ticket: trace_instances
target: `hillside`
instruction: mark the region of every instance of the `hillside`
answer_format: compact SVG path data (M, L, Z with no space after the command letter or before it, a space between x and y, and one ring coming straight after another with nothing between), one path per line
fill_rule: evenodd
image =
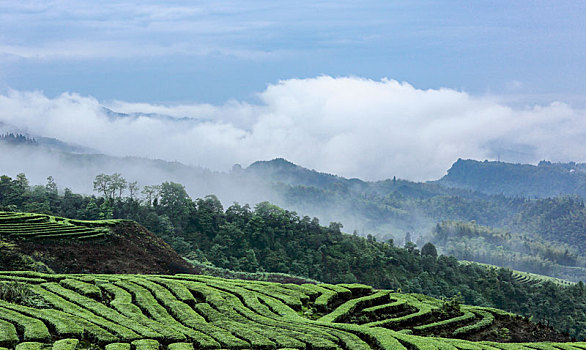
M391 239L398 245L404 245L407 237L421 246L431 239L431 232L436 223L447 220L468 222L472 220L481 225L504 230L528 240L543 242L554 250L566 251L577 261L585 261L586 210L580 201L571 202L566 197L534 200L527 198L488 194L461 188L450 188L437 183L419 183L394 178L373 182L351 179L307 169L282 159L256 162L243 169L235 166L231 173L217 173L176 163L139 158L119 158L102 155L82 154L51 150L42 145L30 145L26 138L16 147L0 142L0 160L5 171L15 175L21 172L34 174L30 181L34 183L44 183L50 174L61 191L64 185L76 192L91 193L93 179L100 173L121 173L129 184L137 180L139 186L171 181L185 185L185 191L194 198L214 193L225 203L256 203L268 201L304 216L318 217L322 223L336 222L342 224L345 232L366 236L370 234L384 241ZM64 203L47 197L43 188L32 188L19 199L11 193L14 180L7 178L0 186L0 209L39 212L75 218L93 219L98 218L86 210L87 198L82 200L73 195ZM546 253L538 256L524 269L518 261L513 265L506 261L490 261L495 264L577 281L583 279L583 273L571 267L586 268L582 262L565 269L551 268ZM115 217L133 219L146 225L152 231L163 230L136 216L129 215L126 210L116 210ZM543 163L539 166L520 166L529 169L529 175L550 168L555 169L563 165ZM581 165L577 164L572 176L581 170ZM560 173L562 178L570 173L568 169ZM141 192L135 192L132 197L139 198ZM521 176L517 180L528 182ZM20 162L28 158L31 162ZM510 182L515 189L517 184Z
M586 164L568 163L553 163L545 161L540 162L537 166L528 164L515 164L493 161L479 161L458 159L441 179L436 182L448 187L468 189L489 194L503 194L507 196L524 196L534 198L543 198L561 195L571 195L586 196Z
M566 247L554 243L545 239L537 237L529 237L499 229L495 229L470 222L443 221L434 227L431 242L439 246L444 254L453 256L459 259L468 260L500 266L532 273L538 273L550 276L556 276L577 282L586 280L586 260L583 255L572 254ZM577 229L571 239L576 241L576 247L582 247L585 242L580 242L581 238ZM562 236L565 230L556 230L557 236ZM579 211L573 210L573 216L577 219ZM524 221L522 215L518 221Z
M194 271L193 267L188 264L164 242L141 226L131 221L114 220L89 221L68 219L42 214L33 214L0 212L0 269L25 270L33 269L54 271L60 273L173 273Z
M274 182L280 182L285 184L294 185L313 186L321 188L325 188L337 184L344 186L351 184L356 185L366 185L366 182L356 179L348 179L334 175L307 169L290 162L282 158L277 158L269 161L258 161L253 163L248 167L243 169L243 173L261 178L265 181Z
M247 279L247 273L282 273L330 283L361 282L377 288L396 289L439 297L452 297L460 294L465 303L500 308L546 322L581 339L586 338L586 316L582 311L586 306L586 290L579 284L565 287L547 283L535 286L517 281L510 271L486 269L480 266L460 266L455 258L420 251L411 241L402 248L391 240L379 241L371 235L366 238L342 233L340 224L321 225L318 219L299 215L266 202L258 204L254 209L247 205L234 204L225 209L215 195L192 200L180 184L164 182L157 202L139 201L133 198L110 198L80 196L67 191L62 197L47 187L26 188L24 175L15 180L0 176L0 205L16 208L39 208L59 215L81 219L92 219L113 217L131 219L141 223L195 265L199 271L224 276L222 270L208 270L208 263L222 269L234 270L243 275L235 275Z
M0 271L1 291L15 290L19 293L0 293L0 347L17 345L17 349L37 349L53 343L53 349L67 349L104 347L109 350L134 348L139 349L228 349L357 349L405 350L410 349L562 349L575 350L586 349L586 343L549 343L568 342L568 338L545 326L531 323L517 316L494 309L474 307L436 300L422 295L398 293L357 284L332 285L328 284L282 284L213 278L208 276L180 275L139 276L135 275L92 275L48 274Z
M273 187L282 194L278 204L284 207L312 213L329 221L340 221L346 231L366 235L370 233L382 240L392 239L399 244L405 244L407 236L420 246L431 240L445 253L462 258L571 280L577 282L586 278L586 226L586 206L581 198L565 196L534 199L524 197L482 193L480 188L471 189L445 187L443 181L451 175L436 183L418 183L397 179L373 182L347 179L302 168L280 158L271 161L254 163L249 172L275 182ZM526 172L506 181L496 176L484 181L478 173L470 178L479 183L493 182L507 184L514 188L532 185L533 179L545 173L561 182L568 173L578 178L579 164L570 169L571 164L553 164L542 162L540 166L468 161L459 160L449 172L456 173L462 168L480 166L489 168L498 166L504 168L521 169ZM436 224L443 221L461 221L465 223L473 221L498 233L498 239L489 242L490 237L477 236L473 237L454 236L454 241L436 240L433 233ZM552 188L554 181L543 182L543 187ZM572 193L569 188L564 188L561 193ZM467 238L466 244L457 240Z

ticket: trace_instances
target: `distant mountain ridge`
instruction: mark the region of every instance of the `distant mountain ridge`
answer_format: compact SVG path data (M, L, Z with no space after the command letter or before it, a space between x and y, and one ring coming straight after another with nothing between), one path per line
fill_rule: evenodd
M27 133L15 132L9 132L7 133L0 133L0 143L19 146L40 146L45 149L49 150L79 154L97 153L98 152L90 148L69 143L64 142L54 138L34 136ZM1 127L4 124L0 124Z
M540 166L458 160L443 180L424 183L393 178L374 182L346 178L305 168L281 158L256 162L245 168L235 166L231 172L217 172L176 162L134 157L117 157L95 154L82 154L52 150L40 145L14 145L0 143L0 161L3 173L14 177L19 173L25 173L31 184L41 184L51 175L61 190L66 186L75 192L92 194L92 182L97 174L119 173L129 181L138 181L139 186L154 185L169 181L184 185L188 194L194 198L214 194L224 203L247 203L252 205L267 201L297 213L301 216L318 217L322 223L340 223L344 232L365 236L370 235L381 241L393 240L398 246L410 241L421 246L432 239L432 228L441 221L472 222L500 230L509 231L519 237L546 246L541 252L564 251L577 259L577 266L586 267L585 243L586 231L586 207L582 200L572 200L573 197L537 200L524 198L525 194L534 193L529 186L535 186L529 179L549 176L553 181L541 181L542 187L555 194L572 195L582 182L586 167L580 164L553 164L543 161ZM514 251L533 257L529 267L522 267L520 257L509 266L526 271L537 272L575 281L583 278L573 272L570 276L559 273L559 265L564 263L544 253L528 252L515 240L507 240L506 244ZM566 177L582 179L568 187ZM551 185L558 172L562 174L559 180L562 185ZM487 177L484 167L494 170L495 175ZM489 250L491 262L496 264L493 250ZM477 252L463 256L472 261ZM450 247L441 245L440 251L445 253ZM457 174L462 175L459 182L447 180L458 179Z
M552 197L560 195L571 195L586 196L586 164L573 162L565 163L554 163L547 161L541 161L537 166L528 164L515 164L496 161L457 160L448 171L446 175L435 183L448 187L467 189L488 194L502 194L508 196L523 196L533 198L539 198Z
M328 187L334 184L341 184L364 185L367 183L359 179L349 179L342 177L305 168L288 161L283 158L277 158L269 161L258 161L253 163L243 171L248 174L252 174L264 178L264 179L283 183L293 185L316 186L321 188Z

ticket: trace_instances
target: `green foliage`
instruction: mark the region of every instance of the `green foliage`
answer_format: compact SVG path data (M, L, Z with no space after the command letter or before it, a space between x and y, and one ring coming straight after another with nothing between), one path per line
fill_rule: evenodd
M430 242L427 242L421 249L421 255L424 256L429 256L433 258L437 258L438 255L436 247Z
M451 316L455 315L460 314L461 310L461 297L462 296L459 295L455 296L451 297L453 298L443 300L440 312L445 315L447 316Z
M41 350L43 346L43 344L39 342L22 342L18 344L17 344L15 348L15 350Z
M493 324L494 320L494 315L488 311L482 310L471 311L481 320L472 324L458 328L453 333L454 336L466 335L472 333L477 332L484 329L489 327Z
M443 221L434 227L432 241L441 246L445 254L452 255L460 259L469 260L536 273L562 276L573 279L580 278L586 279L586 266L586 258L581 256L576 249L564 244L553 244L538 238L529 239L518 234L513 234L507 231L495 229L479 225L474 222Z
M140 340L136 340L131 343L136 350L158 350L160 346L159 342L155 340L147 339L142 339Z
M191 252L198 268L220 274L253 278L279 272L286 282L294 276L331 283L359 282L382 288L429 294L438 297L450 297L461 294L465 303L503 308L549 323L578 337L586 337L581 323L586 322L584 289L577 286L560 286L543 283L536 285L519 280L509 270L497 270L476 265L460 265L456 259L440 255L435 259L429 255L418 255L415 246L411 251L389 244L387 240L366 239L341 233L338 225L322 226L316 218L303 217L269 203L260 203L254 208L236 204L225 209L213 195L193 201L187 197L181 185L167 183L160 200L142 204L132 198L120 198L84 197L65 190L63 195L51 200L42 196L38 199L48 203L56 221L50 225L68 225L57 219L66 215L80 219L86 218L88 204L93 200L98 210L107 202L111 206L113 217L136 220L183 252ZM549 211L548 201L481 196L464 192L451 192L438 186L391 180L367 185L370 191L355 205L356 211L368 211L376 227L380 218L397 219L397 225L416 222L410 213L419 213L428 218L477 219L479 224L500 221L502 225L524 225L525 220L513 221L517 214L529 220L536 217L549 227L559 218L565 218L562 222L578 224L583 217L580 201L561 198L554 211ZM14 180L7 177L0 178L1 204L21 209L24 204L34 202L22 176ZM534 260L532 264L537 265L553 256L559 266L575 257L578 264L580 258L571 250L560 252L535 237L536 227L527 233L530 250L541 260ZM337 187L328 190L323 204L357 200L353 195L365 189L361 186L346 186L346 193ZM502 235L478 229L485 242L492 240L513 244L521 234L511 234L512 240L508 239L504 229ZM335 306L336 300L322 292L317 298L316 313L324 312ZM100 228L69 219L76 230ZM47 215L27 218L29 224L45 224ZM478 239L472 229L468 239L463 235L456 236L465 243ZM65 231L61 237L75 237L76 231Z
M24 307L6 302L0 303L0 345L21 348L46 348L52 344L52 349L103 348L108 350L149 349L167 348L172 350L213 349L346 349L350 350L441 349L478 349L494 350L494 343L487 343L445 338L454 336L479 334L483 330L492 333L502 341L514 334L515 330L503 327L499 320L502 316L514 325L515 316L497 310L463 305L464 316L443 316L439 321L433 312L422 313L422 310L440 310L445 302L422 295L375 291L363 285L330 285L321 288L335 293L338 306L318 320L311 319L292 309L285 301L294 304L286 296L299 300L304 308L313 308L319 293L306 286L279 284L256 281L230 280L200 275L149 276L123 275L50 275L26 272L1 272L16 278L39 279L28 283L50 305L40 310ZM397 313L378 314L378 322L356 323L362 317L374 317L373 309L382 310L381 305L402 300L404 307ZM59 332L55 319L71 319L81 330L74 333ZM554 347L563 349L583 346L585 343L556 343ZM90 285L102 290L101 295L84 293L91 290ZM414 331L423 336L440 332L444 338L411 335ZM379 326L391 324L398 327L399 333ZM506 349L523 349L515 344L509 344ZM540 349L549 343L532 343ZM23 340L18 337L19 329L23 330ZM44 327L43 321L52 324L49 328ZM55 282L38 282L50 279ZM131 328L138 333L128 333ZM81 287L72 281L83 283ZM179 340L177 334L185 335Z
M127 343L112 343L105 346L105 350L130 350L131 348L131 344Z
M7 321L0 320L0 346L12 346L19 342L19 340L15 326L11 323Z
M48 329L43 322L39 320L9 309L0 307L0 320L8 321L15 323L16 327L23 330L23 340L32 342L39 341L43 342L52 339Z
M586 164L566 163L552 163L544 160L537 166L526 164L515 164L491 161L457 160L448 171L447 175L437 182L448 186L464 188L491 194L506 194L510 196L545 197L552 197L562 193L586 196Z
M55 342L52 347L52 350L75 350L79 344L79 340L77 339L63 339Z
M18 304L25 304L31 300L34 295L31 290L28 284L20 282L13 281L9 282L0 281L0 299L11 303Z
M19 213L4 212L0 211L0 236L21 238L26 239L65 239L74 238L81 239L89 237L96 238L101 238L110 232L107 226L117 223L119 221L110 220L106 220L90 222L81 220L71 220L59 217L41 214Z

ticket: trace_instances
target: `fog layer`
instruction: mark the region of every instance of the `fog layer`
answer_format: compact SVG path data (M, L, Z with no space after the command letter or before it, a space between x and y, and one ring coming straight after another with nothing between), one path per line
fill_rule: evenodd
M347 177L357 177L368 180L397 177L413 180L427 180L440 178L457 158L497 159L513 162L536 162L542 159L557 161L585 161L586 112L561 103L515 109L498 102L495 98L477 97L453 89L421 90L409 84L385 79L377 81L352 77L337 78L323 76L311 79L289 79L270 86L258 94L258 104L230 101L222 105L158 105L117 101L99 101L92 97L68 92L51 99L41 92L9 91L0 96L0 121L5 131L20 131L35 135L55 138L115 156L138 156L176 161L226 172L235 162L247 166L254 161L282 157L302 166Z

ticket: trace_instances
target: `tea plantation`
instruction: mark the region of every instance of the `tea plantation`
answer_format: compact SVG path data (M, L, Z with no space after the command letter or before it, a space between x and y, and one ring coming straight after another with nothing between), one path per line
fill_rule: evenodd
M0 211L0 236L7 236L13 238L55 239L70 239L85 240L105 237L110 232L107 226L113 225L119 221L111 220L89 221L68 219L42 214L4 212Z
M27 349L67 349L104 348L108 350L149 349L333 349L355 350L364 349L447 349L453 350L502 349L586 349L586 343L502 343L482 341L474 342L459 338L481 333L494 326L498 319L513 319L518 317L495 309L455 305L417 294L406 294L374 289L360 284L305 284L301 285L239 280L230 280L200 275L177 274L171 275L46 274L26 271L14 272L0 272L0 347Z

